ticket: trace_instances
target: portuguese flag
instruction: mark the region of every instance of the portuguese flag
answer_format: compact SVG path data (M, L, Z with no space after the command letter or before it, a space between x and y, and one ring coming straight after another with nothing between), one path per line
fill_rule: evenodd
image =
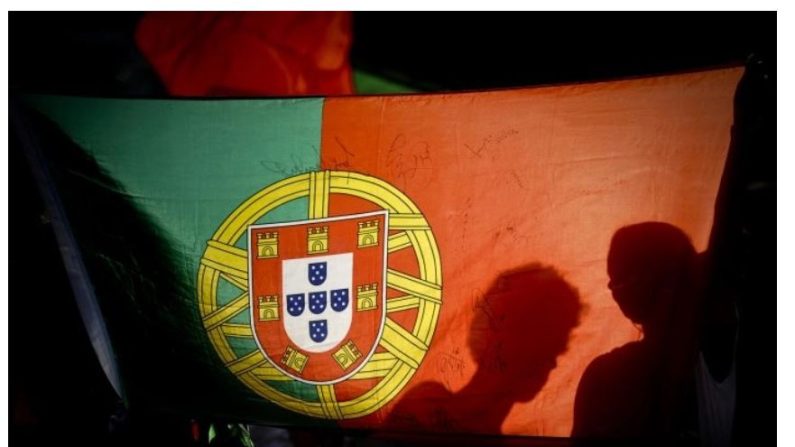
M575 397L583 372L596 357L640 338L638 329L615 302L608 286L607 256L612 237L622 226L659 221L681 229L698 251L706 250L717 193L730 141L732 99L743 69L723 69L627 80L474 93L263 100L131 100L38 96L26 98L33 111L27 125L34 169L64 223L59 239L74 279L82 278L78 301L98 312L84 315L106 371L130 404L165 408L190 414L273 424L568 437L574 424Z

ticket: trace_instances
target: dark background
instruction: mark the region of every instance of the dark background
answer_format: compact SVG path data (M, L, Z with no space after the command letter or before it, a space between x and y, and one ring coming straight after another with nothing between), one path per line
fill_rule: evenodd
M482 12L464 13L354 12L354 39L351 55L353 67L381 74L415 88L428 91L494 88L583 81L654 74L744 63L751 54L759 55L774 64L776 45L775 13L716 13L704 12L614 13L604 12L582 13ZM160 96L166 93L134 45L133 32L141 13L12 13L10 23L10 86L34 91L107 96Z
M775 436L775 349L776 109L776 13L510 13L354 13L353 68L370 71L421 91L448 91L587 81L685 71L729 65L746 65L748 71L737 93L732 147L718 204L712 243L715 288L731 289L740 307L740 341L738 360L737 444L771 445ZM11 441L14 445L77 443L129 444L145 442L177 445L189 438L189 426L183 417L147 413L131 416L123 411L103 375L80 320L45 211L28 168L12 137L9 156L10 338ZM165 88L134 46L133 33L141 13L11 13L9 23L9 82L11 91L121 97L165 97Z

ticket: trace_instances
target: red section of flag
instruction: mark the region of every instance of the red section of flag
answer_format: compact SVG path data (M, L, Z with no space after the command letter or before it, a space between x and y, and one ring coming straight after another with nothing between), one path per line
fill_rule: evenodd
M607 256L612 236L624 226L650 221L664 221L682 230L699 250L705 250L712 223L713 209L730 139L733 94L743 70L730 69L661 77L507 91L442 95L326 99L324 110L320 164L323 169L356 171L382 179L404 192L425 216L438 242L443 276L442 303L435 334L420 368L397 397L376 414L340 422L345 426L555 436L569 436L572 426L575 394L584 370L595 357L639 338L638 329L622 313L608 289ZM400 312L390 312L389 319L398 320Z
M138 26L135 42L160 76L171 94L177 96L283 96L352 94L353 90L351 69L347 58L351 42L351 14L344 12L156 12L145 14Z

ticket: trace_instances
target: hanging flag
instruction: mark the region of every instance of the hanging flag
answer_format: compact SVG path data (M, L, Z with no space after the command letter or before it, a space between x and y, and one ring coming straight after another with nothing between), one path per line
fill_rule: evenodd
M595 357L640 337L636 328L621 312L609 291L606 261L611 238L619 227L656 220L681 228L698 250L705 250L730 137L733 97L741 68L596 83L474 93L275 100L126 100L32 96L28 102L51 122L36 126L96 291L130 402L270 423L514 435L569 436L575 395L582 372Z

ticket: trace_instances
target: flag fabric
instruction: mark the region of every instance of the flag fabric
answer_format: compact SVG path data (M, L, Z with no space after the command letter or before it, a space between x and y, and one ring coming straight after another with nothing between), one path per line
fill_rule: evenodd
M612 236L623 226L650 221L665 222L684 231L698 251L706 249L718 189L730 140L733 95L742 72L741 68L615 81L474 93L267 100L127 100L36 96L27 101L49 122L41 128L46 151L105 317L129 401L187 412L279 424L568 437L573 425L574 399L582 373L594 358L641 336L610 295L606 261Z

